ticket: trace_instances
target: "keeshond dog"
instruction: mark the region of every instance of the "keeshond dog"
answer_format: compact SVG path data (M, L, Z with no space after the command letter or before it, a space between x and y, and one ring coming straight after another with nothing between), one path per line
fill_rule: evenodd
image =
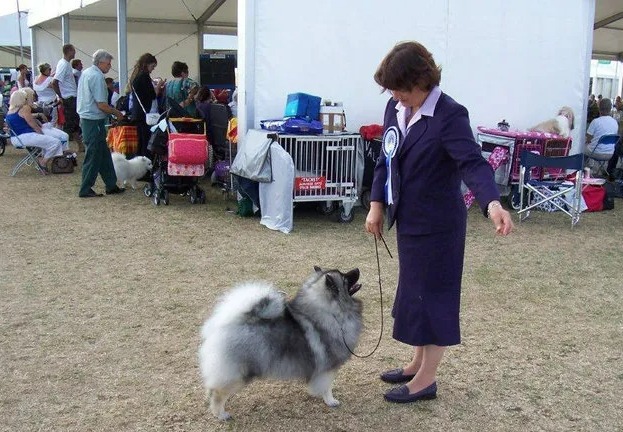
M226 400L255 378L271 378L284 380L299 379L308 383L310 395L321 397L328 406L334 407L340 404L332 395L332 383L337 371L351 356L351 351L356 347L362 328L362 302L352 297L362 286L357 283L360 273L358 268L345 273L314 267L314 271L290 301L268 283L247 283L234 288L222 298L202 327L202 341L199 351L200 368L209 399L211 412L222 421L231 418L225 410Z

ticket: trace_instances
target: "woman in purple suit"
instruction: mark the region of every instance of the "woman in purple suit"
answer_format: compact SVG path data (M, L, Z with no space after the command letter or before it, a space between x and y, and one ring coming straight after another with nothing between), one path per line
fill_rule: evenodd
M431 53L418 42L402 42L395 46L382 61L375 74L375 81L392 95L386 106L384 121L383 150L375 168L371 197L371 206L365 222L365 230L377 236L381 234L386 213L389 229L395 222L399 257L399 281L392 313L394 319L393 338L414 347L413 357L401 368L385 372L380 376L384 382L405 384L392 389L384 395L389 402L405 403L437 397L436 373L447 346L460 344L459 312L467 213L460 189L462 179L473 192L484 214L492 220L499 235L508 235L513 227L510 214L501 206L492 168L481 155L480 148L474 140L466 109L438 88L442 69L436 65Z

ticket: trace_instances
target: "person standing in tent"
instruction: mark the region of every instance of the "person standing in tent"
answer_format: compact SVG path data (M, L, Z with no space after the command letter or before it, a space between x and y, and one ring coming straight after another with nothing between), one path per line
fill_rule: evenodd
M139 57L131 74L126 91L127 94L131 94L132 101L131 110L133 120L136 122L139 145L138 151L138 155L150 157L147 147L150 136L150 127L146 122L146 113L152 111L152 105L156 100L159 93L163 91L165 83L164 81L155 88L150 75L157 65L156 57L149 53L145 53Z
M82 171L82 181L78 195L82 198L102 197L101 193L96 193L93 188L99 174L105 184L106 194L119 194L126 190L117 186L117 180L111 155L106 140L106 120L110 114L122 119L123 114L108 104L108 94L104 76L111 69L112 55L105 51L100 49L93 54L93 65L84 70L79 81L77 92L77 110L80 116L80 121L86 146L86 151Z
M30 72L29 71L27 65L23 64L18 65L17 85L18 89L21 89L27 87L32 87L31 78Z
M58 119L57 96L53 88L53 80L54 78L51 72L51 66L47 63L42 63L38 67L40 73L36 78L33 84L33 88L37 95L38 103L46 107L49 107L51 116L51 124L56 127Z
M58 62L54 75L53 86L55 92L62 101L63 110L65 122L63 128L64 131L69 134L70 138L78 143L78 151L84 151L79 124L80 120L76 111L77 85L70 61L74 59L75 55L75 47L71 44L66 44L62 47L63 57Z
M187 63L175 61L172 66L171 72L174 78L166 84L166 89L167 107L174 103L179 105L190 117L198 117L195 101L195 97L200 87L195 81L189 78L189 71Z
M83 69L83 65L80 59L73 59L71 63L72 70L72 74L73 74L76 81L77 84L78 82L80 77Z
M375 167L370 206L364 229L377 237L381 236L386 211L389 229L395 222L399 260L398 285L392 312L394 319L393 338L415 348L403 367L382 373L380 379L392 384L406 383L388 391L384 396L389 403L406 403L435 398L437 393L436 375L446 348L460 343L459 312L467 217L467 213L461 192L461 179L472 190L485 216L491 219L498 234L505 236L511 232L513 225L509 212L502 208L493 170L481 154L480 148L474 140L467 109L440 90L441 68L437 66L431 53L420 42L400 42L383 59L374 76L375 81L392 95L385 108L382 150Z

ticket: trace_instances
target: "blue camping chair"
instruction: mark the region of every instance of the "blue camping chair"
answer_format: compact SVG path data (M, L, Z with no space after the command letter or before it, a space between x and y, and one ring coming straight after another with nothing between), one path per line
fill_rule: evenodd
M528 218L532 209L539 208L546 208L560 210L571 218L572 228L579 222L581 210L581 197L583 170L583 154L560 157L547 157L525 150L520 155L520 207L518 211L520 222ZM540 173L545 172L552 172L560 171L560 175L556 178L542 179ZM566 173L568 169L576 172L572 180L567 180ZM536 178L532 180L531 175L536 172Z
M27 154L21 159L20 159L11 172L11 176L15 176L20 169L25 166L32 166L41 174L46 174L39 165L37 159L42 155L43 151L42 149L38 147L26 146L20 139L18 135L14 133L9 121L5 118L6 125L8 126L11 144L17 149L24 150Z
M597 144L591 153L586 155L587 162L594 161L597 165L597 171L595 175L599 175L602 170L608 175L607 165L612 156L611 154L606 157L602 156L602 154L595 152L601 147L599 146L611 145L615 148L620 139L619 135L615 134L607 134L601 136L598 141Z

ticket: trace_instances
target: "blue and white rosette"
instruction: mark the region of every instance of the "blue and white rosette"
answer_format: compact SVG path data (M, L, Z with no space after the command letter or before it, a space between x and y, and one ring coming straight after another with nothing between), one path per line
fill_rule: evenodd
M385 196L387 204L389 205L393 204L393 197L391 183L391 159L395 156L399 143L399 130L395 125L386 130L383 136L382 148L386 158L386 166L387 176L385 186Z

